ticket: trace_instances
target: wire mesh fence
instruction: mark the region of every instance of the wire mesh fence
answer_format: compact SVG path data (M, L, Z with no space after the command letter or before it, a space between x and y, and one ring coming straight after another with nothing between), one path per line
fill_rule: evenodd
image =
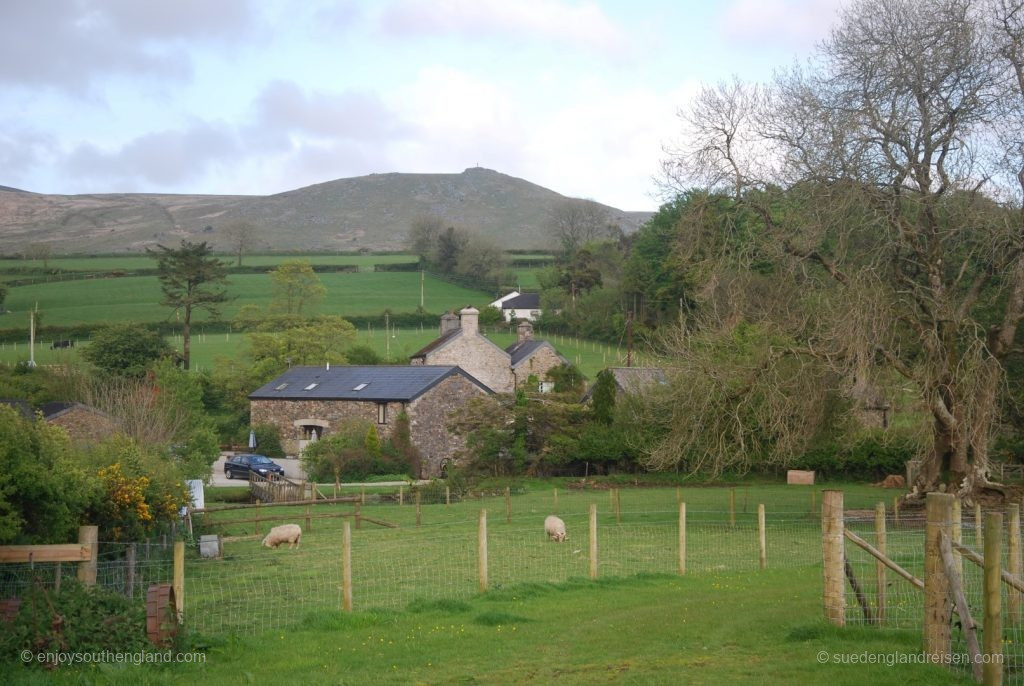
M204 633L256 632L275 629L300 620L311 611L342 608L342 536L339 528L318 528L295 549L262 550L256 537L227 543L223 559L200 559L190 553L186 562L185 589L186 616L193 628ZM352 531L352 586L355 609L401 609L416 601L466 598L480 591L476 508L467 507L449 517L431 524L384 528L367 525ZM487 541L487 587L492 590L534 583L557 583L590 575L590 541L589 514L563 499L561 516L570 535L562 544L550 541L544 532L542 513L507 516L497 499L489 510ZM674 574L680 570L679 511L675 509L602 511L597 518L597 575L603 578L655 573ZM685 551L687 574L759 570L759 533L756 515L699 510L687 514ZM820 564L819 525L816 519L786 513L766 517L765 534L768 564L772 568L813 567Z
M925 592L886 567L873 555L848 540L845 546L846 568L845 623L855 625L872 625L906 629L925 630ZM886 556L921 582L925 582L926 522L924 514L902 515L897 521L890 510L885 518L884 549ZM1003 582L1000 587L1003 620L1001 645L1004 684L1024 684L1024 634L1020 613L1010 609L1021 605L1010 600L1018 593ZM984 596L983 569L960 554L953 553L972 621L978 628L979 639L984 632ZM951 653L947 664L957 671L970 676L971 664L966 635L966 621L953 612L951 622ZM882 546L873 515L848 513L844 521L844 527L877 548ZM981 532L972 514L961 523L959 537L964 544L982 556ZM1010 570L1010 528L1008 519L1002 529L1001 568Z

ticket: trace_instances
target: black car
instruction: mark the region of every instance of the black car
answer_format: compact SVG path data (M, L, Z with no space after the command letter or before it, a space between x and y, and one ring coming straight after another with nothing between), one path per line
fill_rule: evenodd
M284 476L284 468L263 455L253 454L240 454L232 457L225 461L224 470L226 477L230 479L239 478L248 479L250 473L255 473L261 476L275 475Z

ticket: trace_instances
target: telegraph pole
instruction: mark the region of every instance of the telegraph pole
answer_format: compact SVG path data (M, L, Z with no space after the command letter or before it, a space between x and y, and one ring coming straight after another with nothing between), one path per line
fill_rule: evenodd
M424 289L425 273L423 269L421 269L421 278L420 301L420 308L422 312L424 308Z
M633 312L630 310L627 320L627 360L626 367L632 367L633 342Z

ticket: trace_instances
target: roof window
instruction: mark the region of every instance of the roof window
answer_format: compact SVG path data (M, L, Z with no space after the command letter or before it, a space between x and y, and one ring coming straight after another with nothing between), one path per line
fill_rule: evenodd
M304 390L309 391L314 389L318 387L320 383L311 383L304 388Z
M285 382L286 383L282 383L275 387L275 390L279 391L283 390L288 387L289 383Z
M361 383L354 387L352 391L360 391L367 387L369 384L368 382L366 383Z

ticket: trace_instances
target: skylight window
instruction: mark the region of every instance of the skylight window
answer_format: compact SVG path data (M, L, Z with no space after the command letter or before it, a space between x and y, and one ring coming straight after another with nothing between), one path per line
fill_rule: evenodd
M304 388L304 390L309 391L314 389L319 386L319 383L311 383Z
M360 391L367 387L370 384L366 383L361 383L359 384L353 388L353 391Z
M275 387L275 390L280 391L286 389L289 384L290 383L286 382Z

